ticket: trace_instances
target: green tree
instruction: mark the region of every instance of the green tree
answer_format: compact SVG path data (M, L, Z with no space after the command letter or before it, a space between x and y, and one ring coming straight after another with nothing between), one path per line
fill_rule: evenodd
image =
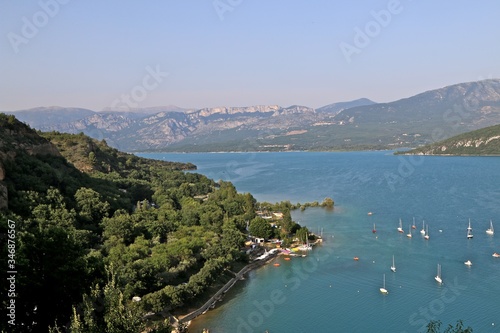
M329 208L330 209L334 207L334 203L333 199L329 198L331 197L326 197L323 201L321 205L323 207Z
M273 234L273 230L269 222L264 219L259 217L256 217L250 221L249 226L249 231L251 235L255 237L268 239Z
M98 333L102 332L113 333L133 333L142 332L146 326L141 313L140 307L131 302L126 301L123 294L116 284L116 274L111 266L108 270L108 280L102 289L97 285L92 288L90 294L85 294L83 300L80 311L73 308L70 331L72 333Z
M87 223L97 225L99 224L103 217L107 217L110 209L110 204L102 199L101 195L94 190L89 188L82 187L76 191L75 195L76 205L77 203L79 217Z
M300 242L305 243L307 242L309 235L309 230L305 227L301 227L301 228L297 230L295 234L297 239L299 239Z
M463 322L462 320L458 320L454 327L450 323L448 326L445 330L444 333L472 333L473 329L470 327L464 328ZM427 326L427 333L439 333L441 332L440 327L441 329L441 321L437 321L431 320Z

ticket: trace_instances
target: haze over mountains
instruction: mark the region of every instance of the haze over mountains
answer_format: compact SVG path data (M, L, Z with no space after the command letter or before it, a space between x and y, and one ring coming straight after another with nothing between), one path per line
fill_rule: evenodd
M120 110L108 110L97 112L88 109L50 107L10 112L22 121L39 130L75 133L82 132L97 139L105 139L111 146L128 151L162 150L167 151L265 151L273 150L380 149L406 147L413 147L438 141L468 131L500 123L500 79L492 79L475 82L463 83L425 92L389 103L377 103L365 98L347 102L334 103L317 109L296 105L285 107L274 105L262 105L243 107L222 107L191 110L173 106L137 109L126 111Z

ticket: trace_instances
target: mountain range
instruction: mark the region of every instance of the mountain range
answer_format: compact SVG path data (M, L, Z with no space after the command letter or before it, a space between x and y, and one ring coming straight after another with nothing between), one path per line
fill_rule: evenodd
M296 105L285 107L274 105L261 105L241 107L226 106L213 108L189 109L173 106L136 109L126 112L122 110L107 110L98 112L79 108L48 107L6 112L13 114L20 120L41 131L55 131L73 133L81 132L99 140L105 140L110 146L128 151L252 151L390 149L405 147L415 147L439 141L461 133L500 123L500 79L490 79L476 82L461 83L421 93L417 95L387 103L377 103L365 98L347 102L334 103L318 108Z

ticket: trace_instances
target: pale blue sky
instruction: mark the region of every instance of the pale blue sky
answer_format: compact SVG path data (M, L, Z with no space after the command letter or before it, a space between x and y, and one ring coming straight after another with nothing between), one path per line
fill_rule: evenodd
M286 106L295 104L318 107L331 103L365 97L381 102L391 101L455 83L500 77L500 2L494 0L478 1L385 0L361 1L303 0L211 0L145 1L51 0L29 1L0 0L0 110L9 111L40 106L54 105L87 108L98 111L110 106L125 95L135 93L132 102L141 107L173 104L189 108L275 104ZM344 55L341 45L358 49L348 57ZM148 76L155 68L161 72L158 81ZM378 24L372 13L390 13L390 18L382 15ZM355 35L360 30L368 34L365 38Z

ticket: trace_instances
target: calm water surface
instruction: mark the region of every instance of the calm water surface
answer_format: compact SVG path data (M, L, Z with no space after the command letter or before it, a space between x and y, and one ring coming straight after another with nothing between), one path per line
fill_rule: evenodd
M190 327L190 332L199 332L206 326L213 332L322 332L422 332L425 324L431 319L438 319L447 324L461 319L476 332L500 332L500 258L492 258L492 252L500 252L500 157L421 157L395 156L388 152L314 153L295 152L287 153L145 154L140 156L175 161L192 162L198 166L198 172L216 180L220 179L232 181L240 192L250 192L260 201L274 202L284 200L294 202L321 201L328 196L336 201L334 212L318 208L293 212L293 219L314 231L323 230L325 242L305 258L294 258L288 262L279 257L280 268L269 265L250 273L247 279L238 284L215 309L196 319ZM423 219L429 226L430 239L425 241L420 233ZM438 263L442 265L443 285L438 285L434 279ZM491 218L498 232L493 237L485 234ZM472 223L474 238L467 241L466 232L469 217ZM385 274L389 295L383 296L379 291ZM406 237L414 218L417 226L411 238ZM405 231L402 235L396 229L401 217ZM393 254L396 262L397 273L390 272ZM463 264L465 260L472 260L471 268ZM378 233L372 233L374 223Z

